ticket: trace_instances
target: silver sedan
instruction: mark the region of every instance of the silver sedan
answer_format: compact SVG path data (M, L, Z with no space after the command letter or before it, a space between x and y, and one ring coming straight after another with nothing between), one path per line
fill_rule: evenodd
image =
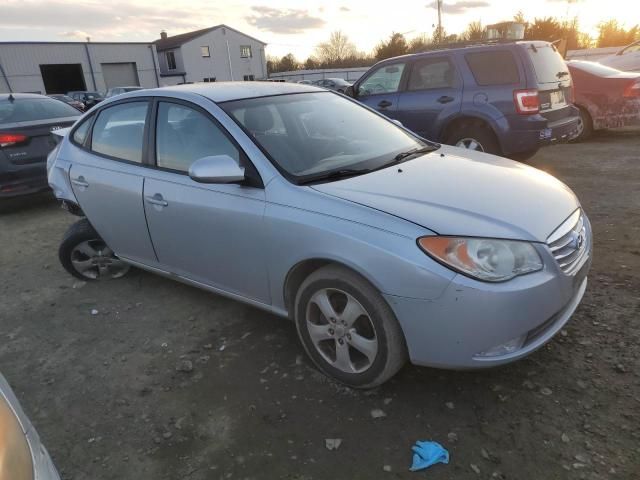
M544 172L495 156L436 144L419 137L385 117L341 95L311 86L287 83L236 82L163 88L126 94L105 101L84 116L69 132L59 132L60 142L48 159L49 183L68 211L84 217L69 229L60 246L60 262L73 275L88 281L123 277L132 265L292 318L308 356L326 374L346 384L364 388L381 384L395 374L408 359L418 365L469 369L501 365L526 356L550 340L570 318L584 294L591 257L590 223L571 189Z
M61 480L47 451L41 443L38 434L24 413L16 397L4 377L0 374L0 480Z

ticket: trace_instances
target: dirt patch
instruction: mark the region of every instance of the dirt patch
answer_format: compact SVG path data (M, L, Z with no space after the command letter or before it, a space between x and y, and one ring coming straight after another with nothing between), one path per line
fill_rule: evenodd
M519 363L486 372L451 372L407 366L389 383L371 392L353 391L325 379L306 360L291 323L247 306L143 272L107 284L84 284L65 273L56 258L59 239L75 218L65 213L46 195L4 203L0 221L0 370L9 380L66 479L184 479L241 478L328 479L423 478L425 473L409 473L410 447L417 440L437 440L451 451L451 464L432 467L426 476L432 479L508 478L513 479L634 479L640 468L640 133L637 129L601 134L585 144L553 146L540 152L530 163L559 177L577 193L594 226L595 258L586 297L566 329L545 348ZM343 439L338 449L329 451L325 446L325 439ZM381 409L387 416L371 417L374 409Z

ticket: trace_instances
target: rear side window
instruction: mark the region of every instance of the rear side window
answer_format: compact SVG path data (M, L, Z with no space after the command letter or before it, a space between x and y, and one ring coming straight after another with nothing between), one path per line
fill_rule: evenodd
M538 83L556 83L566 78L567 67L561 55L557 52L553 46L544 44L533 47L532 45L525 45L526 50L530 59L532 61Z
M428 58L419 60L415 62L412 68L408 84L408 90L418 90L448 88L453 87L455 82L455 70L449 59L445 57L440 57L436 58Z
M91 149L95 152L120 159L138 163L142 162L144 130L148 107L148 102L134 102L122 104L107 108L100 112L93 128Z
M194 109L182 105L165 102L160 102L158 108L158 115L156 139L156 146L157 166L170 169L186 172L194 161L207 156L228 155L238 162L240 157L239 151L215 123L204 114Z
M34 121L68 117L76 117L80 115L80 112L74 108L58 100L47 98L22 98L11 101L7 100L0 101L0 123L12 123Z
M87 137L92 117L93 119L93 114L87 118L83 120L83 121L75 130L73 134L73 141L79 145L83 145Z
M499 50L497 51L490 51L469 53L465 55L465 59L474 77L477 84L482 86L520 84L520 78L517 64L512 52L505 50Z

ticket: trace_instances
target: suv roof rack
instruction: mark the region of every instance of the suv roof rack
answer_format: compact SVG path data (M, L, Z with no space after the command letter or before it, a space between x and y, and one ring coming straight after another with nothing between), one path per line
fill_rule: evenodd
M490 46L495 45L516 43L525 39L506 39L500 38L498 39L484 39L478 40L460 41L443 43L433 44L429 46L424 50L418 53L426 52L436 50L443 50L455 48L461 48L475 46Z

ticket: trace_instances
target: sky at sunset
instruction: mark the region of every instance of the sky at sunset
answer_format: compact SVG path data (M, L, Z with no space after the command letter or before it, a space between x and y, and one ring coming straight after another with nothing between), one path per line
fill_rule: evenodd
M307 2L288 0L233 0L225 1L199 0L184 1L172 0L132 0L127 2L106 0L2 0L0 19L0 41L50 40L55 41L83 40L88 36L94 41L151 41L158 38L160 30L164 29L171 35L224 23L268 43L267 54L280 56L292 51L301 61L312 53L314 46L328 37L331 31L341 29L351 38L360 50L370 51L381 38L396 32L404 33L409 38L425 33L430 34L437 19L436 2L429 0L399 0L392 2L369 0L326 0L318 2ZM460 33L473 19L487 24L510 19L520 9L528 20L545 16L578 17L582 30L595 34L597 23L613 17L628 27L640 22L640 0L449 0L444 0L443 26L448 33Z

